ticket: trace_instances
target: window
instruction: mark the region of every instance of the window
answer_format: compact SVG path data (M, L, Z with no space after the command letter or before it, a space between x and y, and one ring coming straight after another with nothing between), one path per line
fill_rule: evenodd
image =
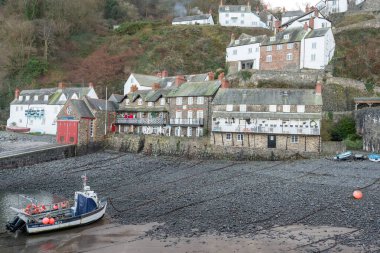
M283 105L283 112L290 112L290 105Z
M226 12L225 17L229 17L229 13L227 13ZM227 11L227 8L226 9Z
M233 50L233 55L237 55L237 50L235 50L237 49Z
M245 104L241 104L240 107L240 112L246 112L247 106Z
M253 49L252 48L248 48L248 52L250 55L253 51Z
M181 136L181 127L176 127L175 130L175 136L177 136L177 137Z
M189 127L187 129L187 136L190 137L192 136L192 129L193 128Z
M232 134L231 133L227 133L226 136L226 140L228 140L228 141L232 140Z
M291 138L291 143L298 143L299 141L299 139L297 135L292 135Z
M22 123L22 119L19 119L19 123Z
M292 53L288 53L286 56L286 60L289 61L293 60L293 56Z
M239 23L244 24L244 20L240 20L242 21Z
M176 100L176 105L182 105L182 97L177 97Z
M166 98L161 98L160 101L160 105L163 106L164 106L166 102L165 99Z
M19 96L19 101L22 101L23 100L23 96Z
M266 55L266 62L272 62L272 55L268 55L267 57Z
M272 51L272 46L267 46L266 49L266 51Z
M20 111L23 111L23 106L21 106L20 109Z
M193 103L193 97L188 97L188 105L192 105Z
M250 40L251 42L255 42L256 40L255 36L254 38L253 36Z
M50 97L48 95L44 95L44 101L48 101L48 97Z
M277 106L275 105L269 105L269 112L276 112L277 110Z
M317 48L317 44L318 43L314 42L312 44L312 49L316 49Z
M193 117L193 112L194 111L190 110L188 112L188 119L192 119Z
M282 48L282 44L278 44L276 48L278 50L282 50L283 46Z
M245 11L245 7L243 5L241 8L241 11ZM244 16L244 14L241 15Z
M197 97L197 104L202 105L200 104L204 104L204 97Z
M256 52L259 52L259 47L257 47L256 50Z
M182 117L182 111L176 111L176 117L177 119L181 119Z
M239 141L243 141L244 139L244 135L242 134L237 134L237 140Z
M227 19L225 23L228 24L229 24L229 21Z
M289 38L289 34L285 34L283 38L286 40L290 39Z
M311 61L316 61L316 54L311 54Z
M288 43L287 45L287 49L293 49L294 45L294 43Z
M306 112L305 111L305 105L297 105L297 112L302 113Z
M228 104L226 107L226 111L233 111L233 105L232 104Z
M92 120L90 120L90 137L94 137L94 121Z
M125 100L125 105L129 105L130 104L130 100L128 99Z
M199 119L203 119L204 117L204 115L203 110L198 110L197 113L197 118Z
M29 101L30 97L28 94L25 99L27 100L25 101Z
M270 37L270 41L272 42L276 40L276 37L274 36L272 37Z
M196 136L198 137L203 136L203 128L199 127L197 128L196 129Z
M34 97L34 101L37 101L38 99L38 95L35 95Z
M29 123L31 125L33 125L33 120L30 120Z
M16 106L16 112L20 109L18 108L20 107Z
M148 102L148 107L153 107L153 102Z
M45 125L45 118L42 118L42 120L41 125Z
M138 105L143 105L143 101L142 98L139 98L138 101Z

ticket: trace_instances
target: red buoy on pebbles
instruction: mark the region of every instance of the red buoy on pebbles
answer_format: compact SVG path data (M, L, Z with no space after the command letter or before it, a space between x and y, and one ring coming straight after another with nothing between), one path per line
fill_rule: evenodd
M55 221L54 218L50 218L49 220L49 224L52 225L56 222Z
M353 197L356 199L361 199L363 196L362 192L359 190L355 190L353 193Z
M43 224L46 225L49 223L49 218L45 217L44 217L42 221Z

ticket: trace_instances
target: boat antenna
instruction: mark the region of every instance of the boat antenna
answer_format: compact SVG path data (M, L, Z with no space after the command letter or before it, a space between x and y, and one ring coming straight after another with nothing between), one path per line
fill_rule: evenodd
M86 186L86 183L88 179L86 175L86 172L85 174L81 176L81 177L83 181L83 188L87 187Z

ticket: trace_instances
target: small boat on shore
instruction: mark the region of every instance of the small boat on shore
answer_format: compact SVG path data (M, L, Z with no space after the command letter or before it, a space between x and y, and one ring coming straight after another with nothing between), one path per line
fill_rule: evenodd
M94 191L90 190L90 186L86 186L87 177L83 175L83 191L76 191L75 194L74 204L71 206L69 201L64 201L47 205L43 204L37 204L30 198L26 198L32 202L24 208L20 209L12 207L10 208L17 213L14 219L6 224L6 229L11 232L15 232L18 230L25 231L30 234L52 231L67 228L88 224L96 221L100 219L104 216L107 205L107 200L99 200L97 195Z
M334 158L334 160L346 160L351 159L353 154L352 151L347 151L336 155Z
M26 133L30 132L30 128L25 127L11 126L6 126L6 131L11 132L22 133Z
M371 161L376 162L380 162L380 155L378 154L370 154L369 156L368 154L368 159Z

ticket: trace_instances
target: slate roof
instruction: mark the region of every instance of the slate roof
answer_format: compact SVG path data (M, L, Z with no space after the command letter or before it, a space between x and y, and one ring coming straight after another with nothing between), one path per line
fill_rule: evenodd
M118 103L119 103L123 100L124 96L125 95L116 94L112 94L109 98L108 100L111 101Z
M241 112L233 111L235 112L219 111L213 111L212 116L213 117L228 118L232 117L239 118L247 118L245 119L256 118L277 119L279 118L279 112L273 113L275 112ZM281 114L281 118L284 119L305 119L303 120L312 119L321 119L322 116L321 113L288 113L280 112Z
M308 11L310 12L304 13L302 11L302 14L288 21L280 26L281 27L287 26L298 20L301 22L302 21L310 20L308 18L306 19L301 19L304 17L308 15L309 15L315 11L313 10ZM331 21L326 18L326 17L322 15L322 13L318 10L319 13L322 17L323 18L331 22Z
M268 45L282 44L287 43L298 42L302 40L308 31L307 31L302 28L291 28L293 29L288 29L276 34L275 37L277 38L273 41L269 41L271 37L267 37L262 43L263 46ZM285 34L289 34L289 39L284 39L284 35L287 35Z
M150 87L155 83L160 83L162 79L162 78L156 76L140 74L132 73L131 75L135 76L134 77L138 82L141 86Z
M159 83L161 88L169 88L169 83L171 83L172 87L175 83L176 76L173 76L161 78L156 76L140 74L133 73L130 75L133 75L140 85L146 87L152 87L154 83ZM207 78L208 74L206 73L201 73L203 74L184 75L185 79L190 82L194 82L203 81Z
M224 6L219 6L219 13L223 12L225 13L229 12L228 13L236 12L234 13L243 13L241 12L248 13L252 13L251 9L252 8L246 5L222 5ZM241 9L244 8L244 10Z
M90 105L92 110L99 111L107 111L105 110L112 112L116 111L117 108L115 106L111 101L109 101L102 99L98 99L88 98L87 96L87 100L89 104Z
M322 105L322 96L315 96L315 89L248 89L219 89L212 103L214 105L240 104L253 105L272 105L276 104L279 105L283 104L290 105Z
M169 97L179 97L200 96L212 96L216 93L219 88L221 84L219 80L213 80L215 81L194 82L187 82L180 85L180 87L175 88L166 96Z
M310 32L305 38L306 39L311 38L322 37L332 28L322 28L318 29L315 29Z
M300 10L295 10L297 11L288 11L282 14L282 17L297 17L301 16L305 14L304 12Z
M178 22L189 21L200 20L209 19L211 15L209 14L204 14L200 15L188 16L182 17L178 17L173 19L173 22Z
M85 118L95 118L95 117L90 110L87 105L83 100L76 99L72 99L70 100L72 105L78 113L80 117Z
M240 46L253 44L260 43L265 40L266 36L267 35L253 36L249 35L244 33L242 33L237 40L234 41L229 44L228 47L235 47Z
M166 89L160 89L156 90L153 90L148 93L145 97L145 101L148 102L155 102L160 98L164 96L165 97L168 93L169 95L170 90Z

